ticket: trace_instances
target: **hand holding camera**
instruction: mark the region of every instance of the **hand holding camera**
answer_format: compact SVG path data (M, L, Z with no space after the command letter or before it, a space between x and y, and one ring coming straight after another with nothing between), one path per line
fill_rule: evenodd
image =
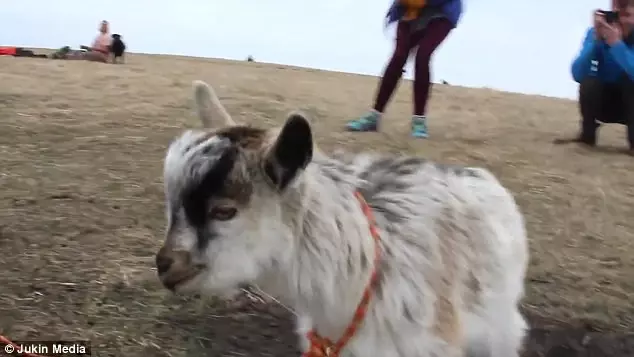
M619 18L619 13L616 11L596 10L594 14L594 25L595 31L599 38L606 42L608 45L612 45L622 39L622 32L618 22Z
M604 19L606 23L611 24L618 22L619 16L619 15L618 11L617 11L598 10L597 13Z

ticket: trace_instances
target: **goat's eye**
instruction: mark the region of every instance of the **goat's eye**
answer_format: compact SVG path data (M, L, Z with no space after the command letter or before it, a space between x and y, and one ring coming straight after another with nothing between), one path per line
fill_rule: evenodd
M237 212L237 209L233 207L215 207L210 210L208 217L211 219L223 221L227 221L233 219Z

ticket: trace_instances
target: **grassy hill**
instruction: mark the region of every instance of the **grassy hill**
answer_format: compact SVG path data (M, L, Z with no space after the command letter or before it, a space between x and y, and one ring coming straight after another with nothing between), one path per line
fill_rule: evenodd
M163 238L162 159L169 141L184 128L199 126L192 110L191 81L198 78L212 83L229 111L239 121L267 127L279 124L290 110L301 109L313 117L318 145L324 149L373 150L414 153L441 162L488 167L513 191L526 216L532 255L524 307L534 324L530 353L537 353L551 344L575 344L591 329L604 331L595 338L607 353L592 352L594 357L620 355L606 350L616 344L612 339L634 331L634 159L618 152L626 146L624 127L610 126L600 131L601 151L552 144L553 138L577 133L577 108L572 101L442 85L434 86L429 111L431 140L410 139L411 83L405 80L391 103L382 133L354 134L342 131L344 122L368 109L378 81L372 77L255 63L168 56L130 55L125 65L24 58L0 57L0 183L0 267L0 333L15 339L36 338L92 339L98 356L194 356L203 355L294 356L296 341L285 312L279 307L264 306L246 299L231 303L172 297L159 286L153 270L153 257Z

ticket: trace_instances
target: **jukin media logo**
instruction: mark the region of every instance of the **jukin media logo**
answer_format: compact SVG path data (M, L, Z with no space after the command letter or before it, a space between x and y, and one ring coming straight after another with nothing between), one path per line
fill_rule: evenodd
M74 356L90 356L90 350L89 343L85 341L37 341L24 341L20 342L15 342L12 344L6 344L4 347L4 352L9 355L13 355L20 356L26 354L33 354L43 356Z

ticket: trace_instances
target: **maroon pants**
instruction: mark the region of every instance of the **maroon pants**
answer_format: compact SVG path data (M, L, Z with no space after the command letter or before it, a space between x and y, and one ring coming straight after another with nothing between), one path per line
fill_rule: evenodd
M430 63L431 55L447 36L453 27L450 21L444 18L438 18L430 21L425 29L413 33L410 29L410 22L398 22L395 50L385 70L379 86L374 108L377 112L383 112L403 74L403 69L412 50L418 46L415 58L415 76L413 88L414 102L414 115L425 115L431 85L430 80Z

